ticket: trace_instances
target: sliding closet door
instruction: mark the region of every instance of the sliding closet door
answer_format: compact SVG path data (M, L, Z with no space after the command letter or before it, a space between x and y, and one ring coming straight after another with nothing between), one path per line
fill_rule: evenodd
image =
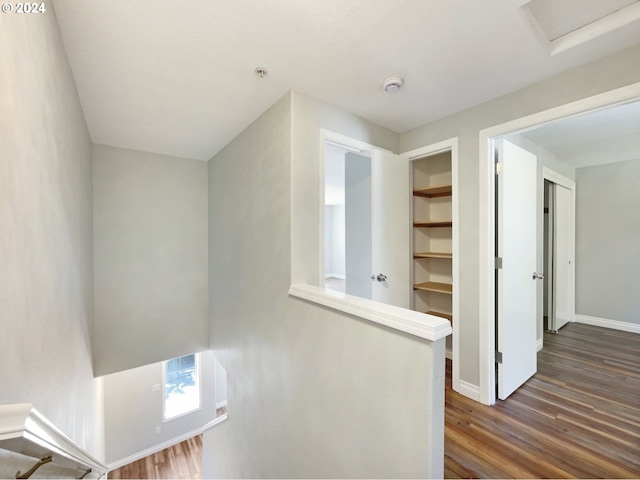
M571 281L570 273L571 265L571 229L573 212L572 211L572 193L569 189L554 183L554 250L553 255L554 259L553 298L554 321L553 330L558 330L571 320L571 297L570 293Z

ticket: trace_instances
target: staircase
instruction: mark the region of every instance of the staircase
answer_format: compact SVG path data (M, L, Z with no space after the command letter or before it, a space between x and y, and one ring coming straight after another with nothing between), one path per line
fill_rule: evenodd
M82 478L86 479L105 478L109 468L101 463L80 447L29 404L0 405L0 478Z

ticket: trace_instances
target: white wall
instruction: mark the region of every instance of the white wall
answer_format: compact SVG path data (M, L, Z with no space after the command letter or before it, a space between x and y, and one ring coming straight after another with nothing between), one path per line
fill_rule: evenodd
M227 384L228 380L226 371L219 362L215 359L215 400L216 408L220 408L227 405L228 401Z
M350 152L345 155L345 267L346 277L345 292L348 294L370 299L372 298L372 282L370 278L372 271L372 258L373 254L372 243L373 230L372 225L372 163L369 157Z
M319 209L318 196L319 122L334 130L366 136L375 142L394 136L386 132L380 139L366 122L297 94L284 97L209 161L210 203L210 282L212 322L211 343L228 374L229 419L204 434L204 477L323 477L415 477L442 476L444 368L444 339L434 344L288 296L291 260L291 207L298 209L298 219L315 233L315 283L318 279ZM294 161L305 163L292 172L291 135L298 137L294 144ZM295 195L310 185L305 195L315 198L315 202L298 201Z
M325 205L325 275L330 274L335 275L341 278L345 276L345 204L338 205Z
M94 424L94 383L91 364L93 318L91 142L50 1L45 1L46 13L35 15L0 14L0 331L0 404L29 402L79 444L98 457L102 457L98 440L102 434L98 424ZM16 471L9 466L7 471L0 469L0 477L14 477Z
M526 88L498 98L400 135L400 153L458 136L459 144L459 202L460 250L459 267L462 274L460 280L460 309L458 322L460 326L460 380L479 386L479 236L478 232L480 223L478 203L479 195L479 134L480 130L573 101L640 81L640 45L532 85Z
M640 325L640 281L637 276L640 269L640 159L629 161L576 169L577 188L576 193L576 236L577 240L576 263L576 314Z
M208 344L207 166L205 162L105 146L95 145L93 154L95 310L96 323L95 360L96 374L101 375L153 363L206 349Z
M215 358L211 350L200 353L202 409L163 423L163 366L162 362L104 376L104 387L106 430L106 463L111 464L136 455L146 450L155 450L157 446L197 430L215 418L216 393L215 389L216 379ZM162 429L159 434L155 433L158 426Z
M319 274L320 254L319 242L321 237L319 213L320 198L320 145L319 130L323 128L394 152L398 151L398 137L396 133L333 106L294 92L292 96L292 113L297 134L292 139L292 159L291 174L295 181L291 184L292 200L291 211L292 236L291 251L292 283L305 283L318 286L320 278Z

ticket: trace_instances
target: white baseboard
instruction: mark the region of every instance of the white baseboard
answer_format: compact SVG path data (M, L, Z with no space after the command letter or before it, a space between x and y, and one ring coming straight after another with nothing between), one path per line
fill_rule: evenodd
M228 406L227 405L227 399L220 401L216 403L216 409L217 409Z
M198 435L218 424L228 419L228 414L224 414L207 423L201 427L179 436L171 439L130 456L108 464L109 471L116 469L129 464L165 449Z
M536 351L539 352L543 347L543 338L539 338L541 339L537 339L536 347Z
M454 385L453 388L455 391L475 401L480 402L480 390L479 386L474 385L464 381L460 380L458 385Z
M329 278L346 279L346 276L343 274L327 273L326 275L325 273L325 278Z
M452 352L448 347L445 352L445 355L446 359L453 360L453 356Z
M633 323L601 318L578 314L575 314L575 322L580 323L601 327L624 331L634 333L640 333L640 324Z

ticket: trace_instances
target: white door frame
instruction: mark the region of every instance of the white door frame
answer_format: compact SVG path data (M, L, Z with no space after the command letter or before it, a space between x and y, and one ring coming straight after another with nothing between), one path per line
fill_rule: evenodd
M459 294L460 287L459 274L459 221L458 198L458 136L440 142L399 154L409 163L414 160L448 151L451 151L452 185L452 314L453 318L452 327L452 388L456 391L477 400L477 390L471 385L460 380L460 374L459 341L460 337ZM410 252L413 252L413 234L411 234L411 245ZM410 273L413 279L413 262L411 262ZM411 210L414 203L409 199ZM413 219L413 211L409 217Z
M325 280L324 236L325 224L324 206L325 200L325 143L327 142L342 146L356 153L367 153L372 159L374 150L389 152L389 150L369 144L365 142L351 138L342 134L321 128L320 133L320 142L319 181L319 218L320 222L319 255L319 271L318 286L323 287Z
M543 167L543 181L547 180L554 184L567 188L571 191L571 203L570 207L571 213L571 218L569 227L570 231L570 253L571 263L569 269L569 301L570 309L569 314L571 323L575 321L575 255L576 247L575 243L576 239L575 232L576 222L575 224L576 214L576 188L575 181L570 179L547 167ZM544 224L544 208L542 214L542 220ZM548 308L552 309L555 304L550 304ZM553 276L553 271L549 271L548 274ZM556 204L554 199L554 209ZM551 296L549 300L551 303Z
M479 336L480 402L491 406L496 401L495 346L495 296L494 273L495 217L494 219L495 203L494 143L492 138L512 133L522 132L553 121L633 101L640 100L640 82L553 108L485 129L479 131Z

